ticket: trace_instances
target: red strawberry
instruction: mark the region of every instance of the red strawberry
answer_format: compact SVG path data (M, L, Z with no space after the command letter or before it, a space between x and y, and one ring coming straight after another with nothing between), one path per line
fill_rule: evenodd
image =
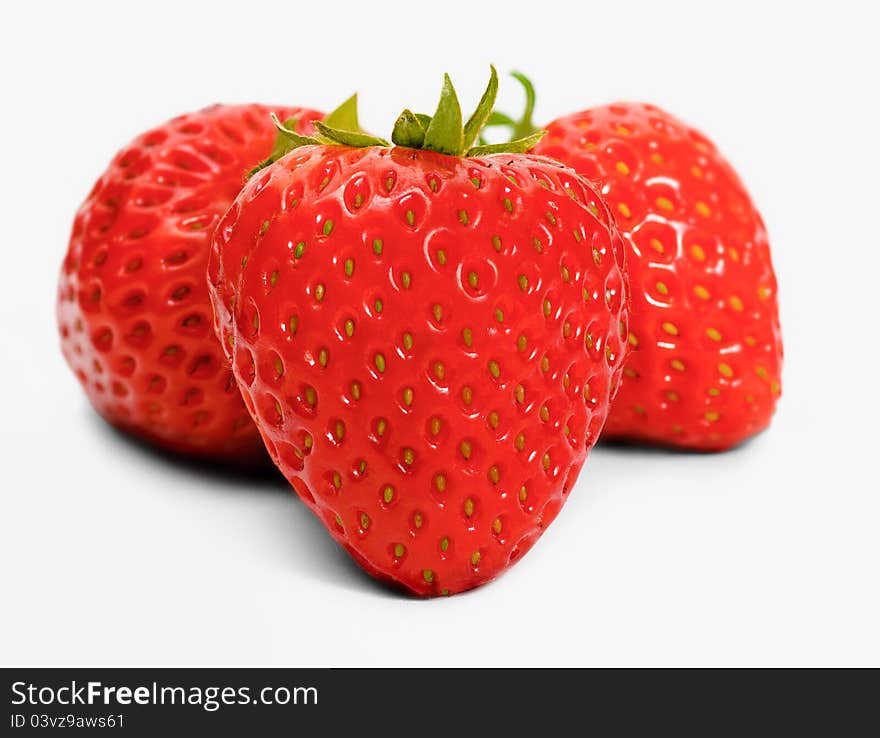
M142 135L121 151L95 185L77 214L60 279L58 318L63 353L95 408L112 424L167 448L184 453L247 460L262 452L262 445L246 411L211 326L211 311L205 276L211 234L216 222L242 187L246 171L271 154L275 132L267 107L260 105L215 106L180 117ZM300 108L273 108L286 117L296 117L298 131L313 132L311 122L322 114Z
M616 227L594 191L574 172L544 158L519 154L536 139L504 147L469 148L491 108L497 83L494 73L488 91L462 133L461 113L448 76L434 119L404 112L394 129L395 148L380 140L353 136L317 124L324 140L354 145L321 145L313 139L251 179L216 230L211 267L215 311L230 326L235 377L273 459L328 530L370 574L422 595L447 594L472 588L498 575L529 549L558 512L604 422L611 386L625 347L625 306Z
M627 266L632 302L629 343L633 346L603 436L708 451L727 450L768 426L780 391L780 374L783 354L776 296L776 285L764 223L735 172L704 135L651 104L621 103L590 109L554 120L547 126L548 134L533 151L558 159L599 184L627 244ZM528 119L535 95L525 79L529 109L513 135L532 129Z

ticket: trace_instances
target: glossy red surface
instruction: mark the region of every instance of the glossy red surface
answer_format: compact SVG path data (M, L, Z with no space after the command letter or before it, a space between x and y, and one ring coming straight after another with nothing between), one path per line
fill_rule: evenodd
M57 311L63 353L93 405L112 424L159 445L183 453L245 461L262 456L261 441L243 405L214 331L205 275L212 229L242 187L245 171L270 154L275 134L268 107L258 105L216 106L181 116L136 138L116 155L77 213L61 273ZM315 111L275 107L280 116L299 115L303 132L312 132L311 120L321 115Z
M708 451L732 447L768 426L780 391L780 375L783 353L778 318L776 284L764 224L735 172L706 137L653 105L622 103L587 110L553 121L535 151L560 160L600 185L627 245L627 270L632 298L629 340L633 348L603 436Z
M308 147L295 151L250 181L216 230L210 270L215 309L228 333L236 378L274 461L329 531L370 574L422 595L456 593L490 580L521 557L558 513L605 420L614 373L619 373L627 328L621 266L622 246L610 216L594 191L570 170L539 157L506 154L466 160L407 148Z

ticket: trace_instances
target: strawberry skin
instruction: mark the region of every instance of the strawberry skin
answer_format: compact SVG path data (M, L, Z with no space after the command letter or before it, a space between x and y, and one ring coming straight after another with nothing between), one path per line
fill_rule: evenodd
M602 193L618 223L627 247L627 269L632 301L629 342L633 346L602 437L718 452L736 445L768 426L780 391L780 376L783 354L778 317L776 285L765 227L736 173L705 136L651 104L624 103L589 109L555 120L547 126L548 133L534 151L558 159L602 186Z
M611 391L626 345L626 303L620 259L623 251L613 220L590 185L572 171L544 158L508 153L468 159L401 147L304 146L252 177L216 230L209 274L219 324L228 326L235 376L273 460L338 542L371 575L422 596L462 592L493 578L525 554L559 511L605 421Z
M179 117L140 136L116 155L77 213L60 279L57 313L63 353L94 407L111 424L174 452L246 462L263 456L259 435L249 419L214 331L205 275L212 230L242 186L246 171L270 154L276 133L268 114L273 110L285 117L297 117L305 132L313 130L310 121L322 115L316 111L255 105L217 106Z

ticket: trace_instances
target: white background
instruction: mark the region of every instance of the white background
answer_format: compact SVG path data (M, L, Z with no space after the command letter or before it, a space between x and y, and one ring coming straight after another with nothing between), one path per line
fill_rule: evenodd
M877 23L868 3L778 4L738 0L722 11L706 3L647 2L563 3L460 3L342 4L175 2L142 3L4 3L0 25L3 86L0 251L2 515L0 519L0 661L5 664L516 665L880 664L878 425L878 305L880 184ZM476 103L490 63L529 72L540 88L537 120L620 99L652 100L708 132L741 172L768 222L779 281L786 356L782 400L771 430L731 454L702 456L599 447L594 451L564 512L528 557L498 581L465 596L421 602L387 591L360 573L277 476L234 477L169 461L120 438L93 414L58 349L54 316L55 284L74 211L114 152L139 132L172 116L216 101L290 103L328 109L356 88L361 94L362 121L368 129L387 132L400 108L433 109L444 70L451 72L465 106ZM501 89L504 108L520 109L519 90L511 81Z

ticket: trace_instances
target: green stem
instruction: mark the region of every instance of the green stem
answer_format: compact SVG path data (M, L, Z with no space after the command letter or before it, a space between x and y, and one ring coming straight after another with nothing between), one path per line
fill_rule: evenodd
M523 86L526 98L526 105L522 116L519 121L516 121L512 131L512 138L517 139L526 137L535 133L540 129L533 124L532 120L536 99L536 94L534 86L527 76L518 71L514 71L510 74Z
M525 139L540 131L532 121L536 98L535 88L530 79L520 72L515 71L510 74L522 85L525 93L525 107L522 115L518 120L498 110L493 110L484 128L493 128L497 127L506 128L510 131L510 137L513 141Z

